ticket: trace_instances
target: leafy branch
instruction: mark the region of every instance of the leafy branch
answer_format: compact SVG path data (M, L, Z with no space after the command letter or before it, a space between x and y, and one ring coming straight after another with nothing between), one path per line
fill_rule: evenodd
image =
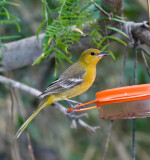
M7 25L7 24L11 25L15 25L19 33L21 30L20 25L17 23L20 21L19 18L16 17L9 13L8 9L7 8L9 5L12 6L18 7L19 5L19 4L7 1L8 0L2 0L0 3L0 28L3 25ZM18 35L6 36L2 36L0 33L0 47L5 47L5 46L2 42L3 40L7 40L20 38L20 36ZM0 65L1 63L2 57L2 53L0 51Z
M35 61L33 65L36 64L40 63L43 59L47 58L52 52L55 52L56 61L58 61L62 63L62 59L64 59L71 63L72 63L70 59L71 55L68 50L70 49L72 44L77 43L81 37L86 35L82 32L83 28L83 24L85 24L89 23L89 19L91 15L89 11L84 8L83 10L83 5L84 7L86 6L82 4L82 0L58 0L59 5L57 8L53 9L50 10L48 6L47 5L46 0L43 0L44 10L43 15L45 19L43 21L40 25L38 29L37 36L37 38L42 27L46 24L45 35L43 45L43 52L39 58ZM49 16L49 20L45 15L49 15L50 14L49 13L53 14L57 14L58 13L57 17L54 19L50 18L50 16ZM88 5L88 2L86 2L86 5Z
M100 27L93 22L94 13L98 11L99 7L95 7L96 3L92 1L72 0L57 0L59 4L55 9L50 9L46 0L42 0L43 6L43 15L44 19L40 25L37 31L37 39L41 29L45 26L45 35L43 43L43 52L33 64L33 65L38 64L44 59L48 57L50 54L54 52L56 65L57 67L58 61L62 64L63 64L63 59L67 60L68 62L72 63L70 59L71 57L71 53L69 53L69 50L73 44L78 43L81 37L86 36L90 36L91 38L91 42L92 42L97 45L97 48L99 48L103 49L103 46L106 50L109 46L109 43L106 48L106 46L105 41L109 39L114 40L124 45L126 45L126 43L120 39L114 36L110 36L102 37L101 33L100 32ZM121 23L125 23L124 22L121 18L116 15L113 16L115 17L105 17L100 19L98 16L97 21L106 20L110 20L117 21ZM114 27L108 26L106 26L106 29L113 30L113 31L123 35L123 36L128 37L125 33L118 29ZM86 35L83 31L83 26L84 26L86 25L90 26L91 30L90 33L86 33ZM102 5L108 9L111 12L115 11L113 9L101 3L101 5ZM113 52L109 51L113 58L115 58ZM57 15L56 18L50 18L54 16L51 15ZM90 9L93 7L95 9Z

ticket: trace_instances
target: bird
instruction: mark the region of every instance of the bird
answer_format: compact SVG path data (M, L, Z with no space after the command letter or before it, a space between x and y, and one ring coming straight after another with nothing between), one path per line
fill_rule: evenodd
M33 113L21 127L18 131L15 136L15 138L18 138L28 125L36 116L42 109L51 104L54 102L62 100L68 100L81 94L89 89L93 83L95 79L96 75L96 65L103 56L109 55L109 53L103 52L97 49L96 49L91 48L84 51L79 58L77 62L72 65L67 69L62 74L58 79L53 82L47 87L43 93L38 96L42 100L40 104L37 108Z

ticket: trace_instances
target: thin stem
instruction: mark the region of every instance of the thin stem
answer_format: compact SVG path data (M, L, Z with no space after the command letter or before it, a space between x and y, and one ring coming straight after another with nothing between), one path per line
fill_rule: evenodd
M35 158L32 145L31 142L30 136L28 132L27 134L28 146L28 150L32 160L35 160Z
M150 78L150 70L145 56L142 50L141 52L142 56L146 69L149 76Z
M105 146L104 153L102 160L106 160L106 157L108 149L110 138L111 133L114 120L111 120L109 125L107 134L107 138Z
M126 50L124 56L122 68L120 82L120 86L122 86L124 75L126 63L127 55L128 55L127 48L126 46Z
M11 105L11 125L12 135L14 135L14 100L13 93L14 95L14 90L10 85L10 91ZM12 145L11 143L12 150L14 153L16 160L20 160L19 152L18 151L16 142L13 140L12 141Z
M150 53L144 48L140 45L137 47L150 57Z
M90 0L94 5L95 7L101 11L110 18L111 17L109 13L106 12L103 8L98 5L92 0Z
M135 46L134 50L134 54L135 58L134 63L134 80L133 84L135 85L137 82L136 83L137 79L136 81L136 76L137 62L137 48Z

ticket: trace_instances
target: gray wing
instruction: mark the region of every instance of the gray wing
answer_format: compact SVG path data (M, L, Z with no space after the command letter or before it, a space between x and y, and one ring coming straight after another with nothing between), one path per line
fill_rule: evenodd
M39 98L43 98L42 99L52 94L54 94L62 92L74 87L77 85L81 84L83 81L83 76L85 72L85 70L81 68L75 64L73 65L66 70L59 78L60 79L58 79L48 86L44 92L39 96ZM73 68L75 67L79 68L76 70L71 69Z

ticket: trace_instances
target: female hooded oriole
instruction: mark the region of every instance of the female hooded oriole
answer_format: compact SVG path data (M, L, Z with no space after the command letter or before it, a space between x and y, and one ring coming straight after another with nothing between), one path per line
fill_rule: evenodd
M38 97L42 99L42 100L41 104L38 107L33 113L21 127L16 134L15 137L18 138L28 125L34 118L39 112L40 110L54 102L71 98L81 94L90 88L94 81L96 76L96 65L101 58L106 55L110 55L104 52L100 52L99 50L90 48L84 51L81 55L78 61L68 68L58 79L48 86L44 92Z

